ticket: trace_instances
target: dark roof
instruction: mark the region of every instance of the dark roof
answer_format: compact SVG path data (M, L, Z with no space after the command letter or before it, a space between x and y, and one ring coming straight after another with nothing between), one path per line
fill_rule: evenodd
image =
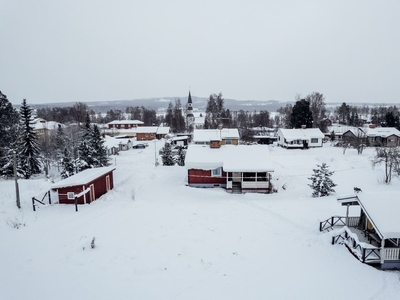
M188 103L192 103L192 100L190 90L189 92L188 99Z

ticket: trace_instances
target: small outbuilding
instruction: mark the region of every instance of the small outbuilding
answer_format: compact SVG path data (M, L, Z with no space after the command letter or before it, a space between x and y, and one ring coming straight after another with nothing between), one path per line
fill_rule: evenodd
M58 203L63 204L75 204L75 197L77 197L77 204L86 204L90 203L106 193L114 187L113 172L116 167L101 167L97 168L87 169L79 173L58 182L52 185L51 189L56 191L58 196Z

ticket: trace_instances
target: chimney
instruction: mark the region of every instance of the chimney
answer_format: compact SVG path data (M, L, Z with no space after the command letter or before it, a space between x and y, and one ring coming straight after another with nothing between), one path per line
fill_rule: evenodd
M305 129L304 130L306 129L306 125L301 125L301 129Z
M371 129L375 129L375 124L369 124L369 128Z
M217 149L221 147L220 141L218 140L214 140L210 141L210 148L214 148Z

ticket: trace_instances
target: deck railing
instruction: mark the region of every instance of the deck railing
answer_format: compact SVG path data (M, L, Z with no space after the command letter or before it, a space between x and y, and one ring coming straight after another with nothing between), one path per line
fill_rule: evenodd
M347 226L350 227L357 227L359 223L360 219L360 217L348 217L348 222Z
M320 226L319 230L321 231L328 230L335 226L340 226L357 227L360 219L359 217L350 217L346 218L345 216L332 216L332 217L324 221L320 222ZM346 223L346 219L348 219L348 224Z
M400 248L384 248L382 254L383 260L400 260Z
M36 210L35 202L37 202L43 205L46 205L46 203L44 203L44 198L45 200L46 196L48 197L48 201L51 206L51 196L50 191L51 190L47 191L44 195L41 200L36 199L38 198L32 197L32 201L33 211L37 211Z
M335 236L332 236L332 244L338 243L345 244L348 248L358 259L364 263L375 263L381 260L381 253L380 248L373 246L366 246L366 244L360 242L354 233L350 233L345 229Z

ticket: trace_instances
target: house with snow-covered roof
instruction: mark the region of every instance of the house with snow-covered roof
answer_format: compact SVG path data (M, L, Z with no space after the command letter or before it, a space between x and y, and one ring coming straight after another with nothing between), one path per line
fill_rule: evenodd
M113 171L117 168L113 167L102 167L96 168L87 169L51 185L51 189L57 191L58 203L63 204L75 204L75 197L77 197L77 204L85 204L90 203L106 193L113 188L114 184L113 175Z
M325 138L330 139L333 131L335 137L335 141L340 142L342 141L343 134L350 130L350 131L354 131L358 128L357 127L344 125L340 124L333 124L327 127L327 131L325 134Z
M367 138L367 146L375 146L394 147L399 146L400 142L400 131L393 127L377 127L371 123L368 127L363 127L362 130L364 131Z
M32 122L31 124L33 128L33 132L34 131L40 135L38 136L43 136L50 131L55 130L56 130L59 128L63 128L67 127L63 124L53 121L48 121L42 118L35 118Z
M193 132L193 144L204 145L218 144L221 145L238 145L240 136L239 137L239 132L237 128L222 128L218 129L195 129Z
M145 125L143 124L145 123L139 120L114 120L114 121L107 123L108 127L108 129L130 129Z
M364 192L366 191L355 194L338 196L337 200L341 205L346 207L346 216L334 216L324 221L320 222L320 231L332 231L332 244L344 244L354 256L364 263L386 269L400 269L400 224L399 220L400 200L400 191L384 191ZM350 215L350 208L357 207L355 215Z
M269 156L268 146L262 145L251 145L225 146L214 148L209 145L190 145L187 151L185 161L185 165L188 171L188 185L192 187L212 188L217 187L225 188L229 193L241 193L254 192L267 193L271 192L272 186L270 182L271 174L274 169Z
M278 145L288 149L306 149L312 147L322 147L323 143L324 135L319 128L306 128L304 127L299 129L284 129L280 128L277 133L277 143Z
M142 126L137 128L136 129L136 137L138 141L148 140L161 139L171 132L170 127L166 126Z

